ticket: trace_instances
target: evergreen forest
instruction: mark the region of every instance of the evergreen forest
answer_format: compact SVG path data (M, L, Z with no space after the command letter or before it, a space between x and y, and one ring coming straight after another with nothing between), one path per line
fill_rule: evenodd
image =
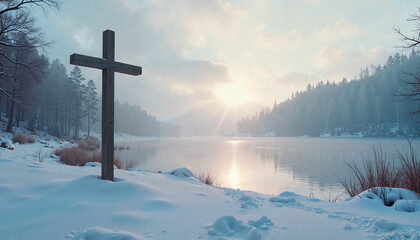
M76 139L89 136L92 131L101 132L101 101L94 81L85 79L80 68L76 66L68 75L66 67L56 59L50 63L46 57L39 54L35 48L11 48L10 56L19 60L19 65L15 60L4 66L6 74L0 75L1 86L0 92L3 96L0 100L0 116L4 116L7 122L7 131L12 132L14 126L19 127L23 122L28 129L34 132L38 130L47 131L56 137L71 137ZM121 103L117 100L115 104L115 132L131 134L137 136L157 137L162 136L179 136L179 126L172 125L159 121L153 116L138 106L127 103ZM80 131L88 132L82 137Z
M338 82L322 81L314 85L308 84L306 90L293 93L291 97L285 101L280 103L275 102L272 108L263 110L250 117L248 116L238 122L238 134L260 136L264 135L287 136L354 136L377 137L405 137L414 136L420 133L420 114L416 114L420 108L419 102L412 98L407 98L413 90L413 83L417 83L415 77L420 71L420 55L413 50L409 56L398 53L388 58L385 65L371 66L361 70L358 77L349 81L345 78Z

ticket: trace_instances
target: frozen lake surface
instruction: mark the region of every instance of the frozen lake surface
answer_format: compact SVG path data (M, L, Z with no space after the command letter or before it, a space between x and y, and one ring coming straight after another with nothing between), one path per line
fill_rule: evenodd
M407 149L407 141L403 139L339 138L256 138L204 137L194 138L165 138L132 142L123 142L117 143L116 155L122 160L133 163L136 168L165 172L181 167L187 167L195 172L210 171L216 176L221 186L237 189L254 191L267 194L278 194L285 191L290 191L307 196L312 195L323 200L333 199L343 192L338 181L338 176L346 176L350 173L345 162L361 162L362 157L372 157L372 145L380 146L390 155L395 154L398 150L402 151ZM420 141L415 141L413 145L414 149L420 149ZM118 146L128 147L128 149L118 150Z

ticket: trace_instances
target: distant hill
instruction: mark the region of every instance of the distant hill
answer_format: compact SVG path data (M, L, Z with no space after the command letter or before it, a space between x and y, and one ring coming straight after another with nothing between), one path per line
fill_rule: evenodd
M261 105L254 103L245 103L241 105L233 106L229 106L221 101L213 101L201 107L189 111L177 118L167 121L169 123L181 126L181 136L193 136L232 135L237 134L237 124L239 120L251 112L258 111L262 109Z
M120 133L124 133L133 135L137 136L156 137L178 137L180 134L179 126L169 124L163 121L157 120L155 116L144 110L140 106L126 102L122 103L117 100L115 102L115 120L114 131ZM90 126L93 131L101 132L101 121L97 121ZM101 112L102 105L100 100L98 103L98 110L95 115L95 119L101 119L102 110ZM82 118L82 123L85 123L86 119ZM82 130L85 130L86 126L82 125ZM101 96L98 98L101 99Z

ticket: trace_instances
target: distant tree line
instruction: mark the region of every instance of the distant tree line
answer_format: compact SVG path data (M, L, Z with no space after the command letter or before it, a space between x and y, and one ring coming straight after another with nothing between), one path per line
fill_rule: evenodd
M87 131L87 138L92 130L100 132L101 105L94 81L85 79L79 67L74 67L69 75L63 64L57 59L49 63L45 57L38 55L36 51L27 57L31 61L42 63L34 73L38 74L36 78L24 72L13 79L9 85L1 85L10 90L13 98L0 101L0 114L6 117L11 127L5 130L12 131L12 126L18 126L21 121L27 122L27 128L33 131L38 130L47 131L56 137L67 136L80 139L80 131ZM140 136L179 136L179 127L160 122L156 118L137 106L127 103L121 104L116 100L115 105L115 131ZM16 104L15 99L20 101Z
M250 117L245 118L238 122L238 133L243 134L263 135L270 132L278 136L319 136L323 134L329 134L333 136L339 136L345 134L362 134L366 136L405 136L418 134L420 130L420 114L413 114L419 107L419 101L404 101L403 93L412 91L411 86L407 84L420 70L420 56L413 50L409 57L398 53L388 58L385 65L371 66L361 70L358 77L348 82L345 78L339 83L327 81L314 85L308 84L306 90L293 93L290 99L278 104L274 103L273 109L263 110Z
M176 137L180 136L180 128L178 125L174 125L164 122L157 120L155 116L151 115L144 110L139 106L128 103L129 102L122 103L116 100L114 105L115 117L115 122L114 126L115 132L122 133L126 133L138 136L159 137ZM101 102L99 102L99 111L96 111L94 117L100 119L101 113ZM99 132L101 127L100 122L97 122L93 124L94 129Z

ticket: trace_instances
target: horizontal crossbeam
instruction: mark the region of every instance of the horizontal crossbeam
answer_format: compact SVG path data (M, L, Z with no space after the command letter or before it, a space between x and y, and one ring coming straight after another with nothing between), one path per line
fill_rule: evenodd
M142 69L141 67L123 63L108 60L104 58L99 58L78 54L72 54L70 57L70 64L99 69L111 69L115 72L117 72L136 76L142 74Z

